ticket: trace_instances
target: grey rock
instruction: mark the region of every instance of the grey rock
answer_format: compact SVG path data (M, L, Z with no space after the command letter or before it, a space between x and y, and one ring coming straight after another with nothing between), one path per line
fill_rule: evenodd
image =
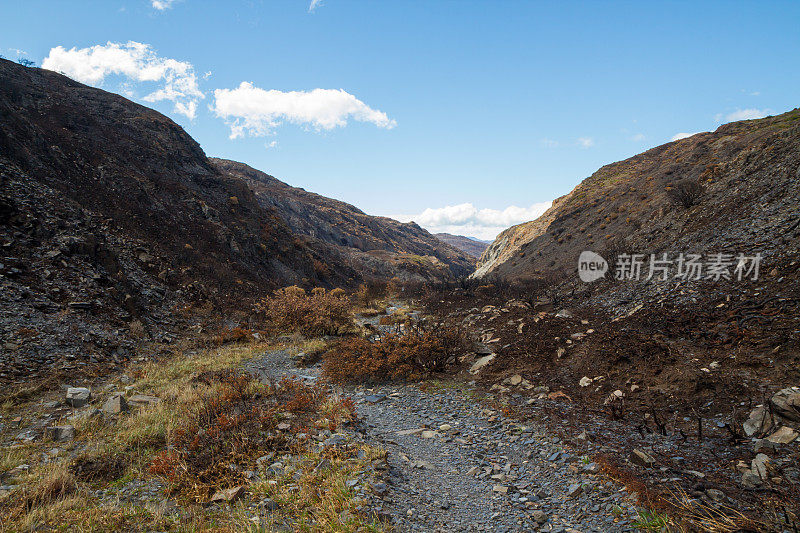
M56 442L60 442L69 441L73 440L75 436L75 428L69 424L65 426L53 426L48 428L48 435L50 439Z
M126 398L121 394L115 394L107 400L104 404L102 409L104 413L112 415L120 414L129 410L129 408Z
M770 403L775 412L782 417L791 421L800 422L800 387L784 388L772 396Z
M633 464L644 467L652 467L655 463L655 459L651 456L645 452L639 449L634 449L631 454L630 459Z
M82 387L69 387L66 392L66 403L74 408L79 408L87 405L91 397L91 393L90 389Z

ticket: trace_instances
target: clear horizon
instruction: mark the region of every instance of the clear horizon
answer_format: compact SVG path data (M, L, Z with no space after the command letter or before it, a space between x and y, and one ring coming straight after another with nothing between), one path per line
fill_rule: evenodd
M208 155L241 161L293 185L353 204L367 213L416 222L433 233L444 232L490 240L504 228L532 219L600 167L685 135L716 129L721 123L782 113L796 107L800 74L792 68L800 51L800 3L672 2L646 6L638 3L418 2L375 3L329 0L208 4L190 0L134 0L71 4L34 1L7 6L0 27L0 56L29 60L88 84L118 93L170 116L198 141Z

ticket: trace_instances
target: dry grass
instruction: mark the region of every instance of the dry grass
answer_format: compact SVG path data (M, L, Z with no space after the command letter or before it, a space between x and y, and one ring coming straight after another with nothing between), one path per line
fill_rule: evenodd
M347 485L347 480L359 478L368 468L371 462L385 459L386 451L365 445L356 445L343 449L326 449L320 453L309 453L303 456L301 461L272 483L266 482L253 486L253 491L270 498L281 506L275 513L280 517L290 518L295 524L295 530L302 531L383 531L384 527L378 520L361 517L358 508L361 502ZM365 479L362 483L368 483L370 479Z
M238 401L226 395L226 385L218 380L208 379L208 375L239 369L243 362L270 349L292 346L250 343L229 345L181 354L169 359L128 369L128 374L137 377L131 392L159 397L160 401L109 421L98 417L75 422L78 436L76 442L61 444L61 449L80 448L82 452L73 460L68 453L52 464L42 464L42 454L54 445L44 441L4 451L0 457L0 473L25 463L32 465L29 473L18 476L19 488L0 501L0 531L226 531L268 530L252 521L252 512L247 505L235 505L225 511L186 503L178 514L167 515L155 508L116 502L102 503L93 495L96 488L103 487L113 492L133 480L147 478L153 459L166 450L168 443L178 443L180 430L208 415L208 406L217 399L219 408L235 408ZM347 399L319 394L315 397L305 388L286 385L275 388L251 380L240 391L246 402L279 402L271 413L278 421L284 412L289 412L310 427L335 428L353 414L353 406ZM352 525L333 526L334 507L329 507L326 522L332 531L365 530L363 519L354 515ZM341 509L356 509L349 496L321 494L318 503L330 501ZM223 471L210 468L204 492L206 498L212 486L224 485ZM265 451L254 445L241 455L253 463ZM224 435L217 442L231 448L242 441ZM26 409L40 406L36 394L26 395ZM319 347L319 343L310 341L294 348L311 349ZM294 508L288 506L284 516L290 518ZM16 404L8 408L18 413L22 407ZM322 530L309 523L308 530Z

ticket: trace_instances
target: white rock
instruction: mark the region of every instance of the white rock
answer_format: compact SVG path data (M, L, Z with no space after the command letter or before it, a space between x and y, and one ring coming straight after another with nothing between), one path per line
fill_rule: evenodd
M495 359L496 355L495 353L491 353L476 360L474 364L471 367L469 371L472 375L479 373L483 368L489 364Z

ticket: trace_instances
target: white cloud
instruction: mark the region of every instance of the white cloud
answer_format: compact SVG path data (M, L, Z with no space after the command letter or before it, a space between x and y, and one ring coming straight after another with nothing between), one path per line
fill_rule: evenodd
M152 7L160 11L167 10L165 9L170 9L175 2L175 0L151 0Z
M636 142L640 142L645 140L646 136L642 133L637 133L630 137L630 140Z
M421 213L414 215L390 215L390 217L403 222L415 222L432 233L444 232L459 235L464 235L486 240L494 239L498 233L513 225L533 220L538 217L551 206L552 202L540 202L527 207L510 206L502 210L484 208L479 210L472 203L467 203L439 208L427 208Z
M691 137L697 134L703 132L681 132L676 134L670 138L670 141L675 141Z
M126 44L109 42L105 45L99 45L78 49L74 47L68 50L61 46L52 48L42 63L43 68L60 72L78 81L92 85L101 85L107 77L115 75L123 76L129 81L160 84L159 88L143 97L146 102L169 101L174 102L174 112L182 114L191 119L195 118L198 101L204 97L198 86L194 68L191 63L158 56L151 45L130 41ZM128 95L133 93L129 84L123 84Z
M266 90L259 88L248 82L242 82L236 89L218 89L214 91L214 103L212 109L218 117L223 118L231 128L231 139L247 135L264 136L272 133L275 128L285 122L313 127L318 130L328 130L347 125L348 119L370 123L382 128L390 129L396 126L396 121L389 119L385 113L371 108L351 94L341 89L316 89L309 91L290 91Z
M595 142L593 138L587 137L581 137L577 139L577 142L580 147L585 149L594 146Z
M273 140L273 141L266 143L265 144L265 148L268 149L274 148L277 147L278 143L277 141Z
M311 13L315 11L317 7L321 6L323 4L322 0L311 0L311 1L308 8L308 12Z
M744 120L749 120L763 118L767 116L771 113L771 109L759 109L752 108L748 109L738 109L735 111L726 115L718 114L715 119L720 122L723 118L728 122Z

